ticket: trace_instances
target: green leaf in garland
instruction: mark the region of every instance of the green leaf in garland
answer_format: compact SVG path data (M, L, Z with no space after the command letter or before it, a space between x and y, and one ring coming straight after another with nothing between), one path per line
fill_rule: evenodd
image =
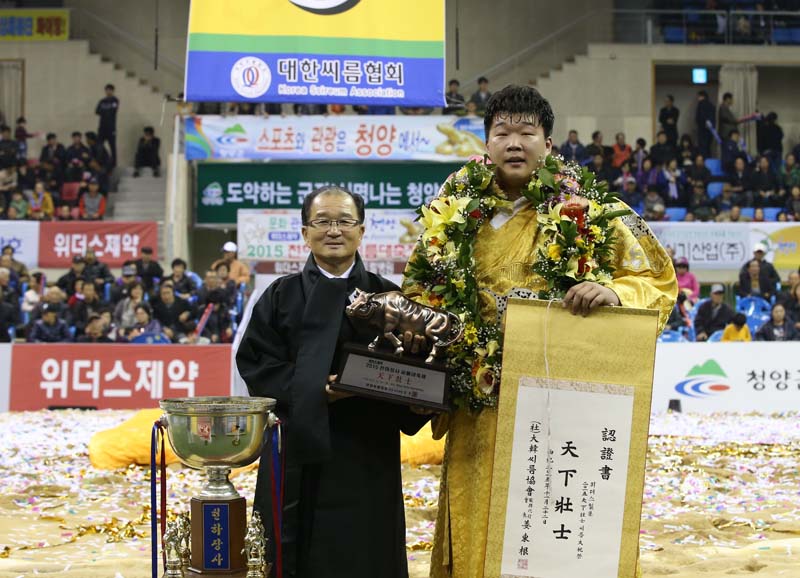
M541 168L538 173L540 179L542 184L553 189L555 188L555 183L553 174L546 168Z

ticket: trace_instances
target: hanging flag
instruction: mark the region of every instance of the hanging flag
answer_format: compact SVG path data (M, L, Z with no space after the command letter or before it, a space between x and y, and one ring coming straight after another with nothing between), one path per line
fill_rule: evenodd
M190 101L261 102L323 104L354 104L378 106L442 106L444 102L444 0L237 0L233 2L214 0L192 0L189 20L185 96Z

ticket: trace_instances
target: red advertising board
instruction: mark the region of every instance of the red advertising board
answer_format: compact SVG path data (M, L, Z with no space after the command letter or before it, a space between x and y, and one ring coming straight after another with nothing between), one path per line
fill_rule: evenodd
M90 406L102 409L133 409L157 407L159 400L166 398L218 395L230 395L231 365L231 349L229 345L194 346L190 345L78 344L19 344L12 347L11 381L9 409L13 411L38 410L53 406Z
M154 249L153 259L157 259L158 233L156 222L117 222L109 221L61 222L41 222L39 232L39 253L38 266L48 268L68 268L74 255L83 255L88 248L93 248L98 259L112 267L122 266L127 260L138 259L141 247L148 246Z

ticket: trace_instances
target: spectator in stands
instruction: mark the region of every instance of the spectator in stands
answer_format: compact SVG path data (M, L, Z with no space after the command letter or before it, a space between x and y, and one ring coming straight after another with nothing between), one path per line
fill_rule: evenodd
M786 211L782 210L781 210L777 213L776 218L776 222L788 222L792 219L788 218L791 216Z
M762 207L756 207L754 210L754 215L752 219L752 222L766 222L764 210Z
M9 169L17 166L18 160L18 144L16 140L12 139L11 128L4 124L0 126L0 170L5 169Z
M172 274L162 281L170 281L173 285L176 296L182 299L189 299L198 289L195 284L185 273L188 264L182 259L176 257L171 264Z
M210 313L200 336L210 340L211 343L229 343L232 339L231 319L227 309L224 304L225 298L224 293L221 288L217 287L209 292L206 297L207 304L201 306L198 300L198 304L197 317L202 319L203 313L208 305L211 305Z
M687 209L687 211L685 215L684 214L683 222L695 222L696 220L694 213Z
M695 119L698 141L698 147L701 154L706 158L711 158L711 145L713 136L709 126L712 128L716 127L716 113L714 104L711 103L708 94L705 90L700 90L697 95L697 103Z
M81 195L79 205L79 211L80 219L90 221L103 220L106 209L106 200L104 195L100 194L100 186L97 177L92 177L88 183L88 191Z
M716 222L735 222L741 215L738 200L734 195L730 183L724 183L722 193L711 201L717 215ZM735 219L731 220L731 214L735 209L739 210Z
M327 105L323 104L310 104L306 103L304 104L294 104L293 107L294 114L299 116L306 115L323 115L327 114Z
M211 269L206 272L201 286L197 291L197 304L200 309L198 312L198 318L202 312L202 311L209 302L209 296L214 290L221 289L219 277L214 269Z
M491 94L489 90L489 82L487 78L482 76L478 80L478 90L471 95L470 101L476 104L476 111L479 116L483 116L486 106L486 104Z
M713 284L711 290L711 298L699 305L694 323L696 335L696 341L701 342L706 341L708 337L717 331L723 330L732 320L735 313L731 307L724 302L724 287L720 284Z
M707 221L712 220L715 216L713 205L707 194L704 186L700 184L696 184L693 188L691 197L689 201L688 208L693 214L698 221Z
M106 324L101 315L93 312L88 318L85 329L84 334L77 337L75 342L82 343L112 343L112 340L106 335Z
M29 218L33 220L53 220L55 213L55 205L51 193L46 190L44 182L37 181L32 192L29 194L28 199L30 211Z
M159 289L159 297L153 301L154 318L159 321L165 334L175 343L179 342L190 334L194 330L195 326L192 316L192 309L187 300L175 297L174 289L171 282L164 280Z
M111 154L111 167L116 166L117 158L116 140L117 122L117 115L119 108L119 101L115 95L115 88L113 84L107 84L105 87L105 97L98 102L95 112L99 117L98 134L98 143L102 146L105 142L109 143Z
M690 272L689 260L685 257L680 257L675 262L675 268L678 282L679 290L685 294L691 303L695 303L699 299L700 289L696 276Z
M728 139L733 131L737 130L739 121L735 114L733 113L732 108L734 100L732 93L728 92L723 95L723 100L719 107L719 136L724 140Z
M691 138L688 134L684 134L681 138L678 150L678 155L679 165L683 170L687 170L694 165L695 160L698 153L698 149L694 145Z
M18 145L18 157L20 162L23 163L27 161L28 151L27 140L38 136L38 133L29 133L27 130L27 120L23 117L19 117L16 121L15 133L14 136Z
M760 327L756 333L755 338L756 341L792 341L796 340L800 337L794 325L793 321L786 316L784 305L775 303L772 307L770 320Z
M623 191L625 187L625 183L630 179L635 180L635 175L631 169L631 160L629 159L622 164L616 177L612 183L608 183L610 187L613 186L614 190Z
M144 128L144 133L138 142L135 160L135 164L134 177L140 177L141 168L147 167L151 168L154 177L160 177L160 139L155 136L153 127L148 126Z
M107 264L101 262L97 259L95 250L91 247L85 250L84 256L85 268L83 274L84 278L94 284L98 294L103 295L105 283L114 283L114 277Z
M129 290L129 295L120 301L117 305L114 311L113 319L118 329L118 338L125 338L130 330L136 323L136 307L144 302L144 288L141 282L136 281L131 286Z
M72 338L68 327L65 321L59 318L62 311L61 305L56 303L45 303L41 310L41 318L34 323L29 333L27 341L34 343L49 343L70 342Z
M158 262L153 259L153 247L146 246L141 248L140 257L133 263L136 268L136 274L140 279L148 293L152 293L155 287L164 276L164 271Z
M99 315L106 306L99 297L96 287L93 283L87 281L83 285L81 295L75 294L73 298L78 297L69 306L67 317L69 325L75 327L76 335L83 335L91 315L95 314Z
M611 166L615 169L620 169L623 163L631 157L632 153L631 147L625 141L625 136L623 132L620 132L615 135L615 143L612 148L613 150Z
M66 149L58 142L56 133L47 133L47 143L42 149L39 158L39 177L49 185L47 187L58 188L63 181L66 164Z
M6 209L7 207L7 203L4 194L0 194L0 219L4 219L3 220L7 219Z
M11 201L9 204L9 220L11 220L12 208L17 219L22 220L26 220L28 217L29 206L21 191L17 190L11 193Z
M89 168L97 179L100 184L100 189L103 193L107 193L109 188L109 174L113 168L111 157L103 144L99 142L97 134L93 132L87 132L86 135L87 146L90 150L91 158L89 162Z
M658 189L659 184L658 180L659 170L653 166L652 158L645 158L640 171L638 172L636 177L638 190L645 192L650 189Z
M767 157L760 157L756 170L752 172L751 181L754 194L754 205L758 207L776 207L783 206L786 201L785 197L778 196L778 184L774 173L770 167L769 160Z
M800 185L796 185L791 188L791 194L787 199L785 209L789 214L793 216L795 221L798 221L798 215L800 215Z
M632 162L637 172L641 171L644 160L647 156L646 143L645 139L639 137L636 141L636 147L632 154Z
M75 281L84 279L85 262L83 257L79 255L75 255L72 259L72 264L70 270L59 278L57 282L57 285L68 297L73 295L74 291Z
M222 246L223 257L212 264L211 269L215 269L221 262L225 262L229 268L230 277L238 284L245 283L249 283L250 277L250 271L248 266L236 258L238 248L234 242L228 241Z
M768 247L763 243L756 243L753 249L753 258L759 261L760 267L762 272L760 278L764 282L763 285L770 287L774 290L779 288L781 280L773 265L765 258ZM746 271L749 265L749 262L743 265L740 271Z
M622 200L629 206L636 209L643 201L643 194L638 188L636 179L629 177L624 182L624 187L622 191L620 191Z
M7 343L11 341L10 329L15 328L19 322L19 318L16 307L3 301L0 301L0 343Z
M685 185L686 184L685 177L682 171L679 167L677 158L672 158L662 170L660 177L663 182L661 187L663 191L663 196L666 202L667 206L685 207L688 202Z
M228 265L223 261L216 266L215 269L220 282L220 286L223 290L225 294L225 303L229 308L234 306L237 294L237 285L235 281L230 278Z
M121 268L121 276L112 287L111 292L111 304L116 305L125 299L130 296L130 291L134 284L138 282L136 275L136 267L132 263L128 262Z
M730 324L725 327L724 332L720 341L727 342L750 342L752 339L745 314L738 312L734 316Z
M28 287L23 296L23 301L21 305L21 311L25 313L32 313L41 300L43 275L41 272L36 272L31 275Z
M594 173L596 180L601 181L605 181L609 183L613 183L617 174L615 172L611 167L607 166L604 158L600 153L593 156L592 162L588 167L591 172Z
M448 84L448 91L445 95L446 106L442 112L446 115L463 115L465 112L465 97L459 93L460 83L457 79L451 79Z
M613 153L612 149L603 145L603 135L601 131L594 131L592 134L592 141L585 149L586 158L593 159L596 155L601 155L604 160L610 159Z
M784 164L780 169L779 182L779 187L787 191L791 191L792 188L796 186L800 186L800 165L798 165L795 155L793 153L789 153L786 157Z
M753 259L748 263L746 271L740 271L738 293L740 297L760 297L768 301L770 301L775 292L777 286L769 281L766 276L762 277L761 272L761 265L759 259Z
M800 282L800 271L791 271L788 276L787 281L787 289L780 291L776 297L776 302L783 303L785 305L793 300L796 287ZM789 309L787 305L787 312L792 318L796 318Z
M729 180L734 197L738 200L739 204L746 206L752 206L754 193L751 173L745 162L744 158L738 156L734 163L734 168Z
M782 302L786 310L786 314L793 322L795 330L800 333L800 282L792 286L791 293L791 298Z
M668 142L666 134L664 131L659 131L657 135L657 142L650 148L650 156L655 166L660 167L666 166L670 160L677 157L677 151L675 146Z
M73 208L66 204L65 204L58 207L56 211L56 221L72 221L76 220L74 213L78 211L76 207L74 212Z
M11 269L18 275L20 282L27 282L29 279L29 272L27 266L14 258L15 251L12 245L9 244L2 247L0 254L9 256L11 260Z
M12 271L7 267L0 266L0 300L9 304L16 308L18 305L19 298L16 289L12 286L11 279Z
M21 282L19 277L12 265L12 258L8 255L0 255L0 266L8 270L9 272L9 286L13 289L18 292L20 289Z
M668 94L665 99L664 104L659 113L659 122L661 125L661 130L666 134L667 140L673 147L677 147L678 135L677 125L680 113L678 108L674 107L674 97Z
M723 170L726 174L730 174L733 170L737 158L741 158L746 159L746 152L742 149L740 141L740 134L737 129L733 129L729 135L721 144L721 162Z
M563 143L559 149L560 154L568 161L574 161L580 164L585 160L586 156L585 148L579 140L577 130L569 130L568 139Z
M8 206L10 202L12 193L18 189L17 174L16 165L5 169L0 169L0 196L4 201L6 206Z
M772 167L779 167L783 157L783 145L784 133L781 127L777 123L778 115L774 112L769 112L763 119L757 123L757 149L760 155L768 158Z
M59 316L66 317L66 294L57 286L54 285L47 288L45 291L41 301L36 305L30 315L29 327L32 328L34 322L41 317L44 306L48 304L60 306L59 312Z
M643 199L644 205L644 219L655 221L660 220L659 215L663 216L665 205L664 201L660 194L654 189L649 189L645 194Z
M147 303L140 303L135 308L135 323L127 334L128 341L130 341L143 334L160 334L162 331L162 326L158 320L153 319L152 311L150 307Z
M671 313L666 326L671 330L676 331L691 327L691 320L687 306L687 298L685 293L679 293L677 297L676 303Z
M66 172L65 179L69 182L77 182L81 181L84 171L88 169L91 158L91 154L88 148L82 143L82 132L76 131L72 133L72 143L66 150Z
M705 166L705 158L701 153L694 156L694 163L691 167L687 168L685 172L688 185L692 187L697 183L702 183L704 187L707 187L712 177L711 171Z

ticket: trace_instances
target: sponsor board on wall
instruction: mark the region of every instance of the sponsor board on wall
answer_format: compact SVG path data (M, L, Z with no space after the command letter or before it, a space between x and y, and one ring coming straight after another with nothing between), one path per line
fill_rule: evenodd
M657 348L652 408L653 413L666 411L671 400L680 400L682 411L703 413L722 412L759 412L766 413L800 410L800 342L751 342L747 343L659 343Z
M12 345L9 343L0 343L0 412L8 411L9 407L10 383L11 377L11 357Z
M205 115L185 118L184 122L187 160L238 159L261 160L323 160L330 161L353 160L403 161L408 160L454 162L485 153L483 118L433 115L341 116L258 116L254 115L224 116Z
M142 345L120 344L88 345L84 344L15 344L12 349L10 401L9 407L12 411L37 410L53 406L89 406L101 409L132 409L158 407L158 401L164 398L187 397L230 394L231 350L229 345L192 346L188 345Z
M0 9L0 42L5 41L15 42L26 41L65 41L69 39L69 21L70 11L66 9Z

